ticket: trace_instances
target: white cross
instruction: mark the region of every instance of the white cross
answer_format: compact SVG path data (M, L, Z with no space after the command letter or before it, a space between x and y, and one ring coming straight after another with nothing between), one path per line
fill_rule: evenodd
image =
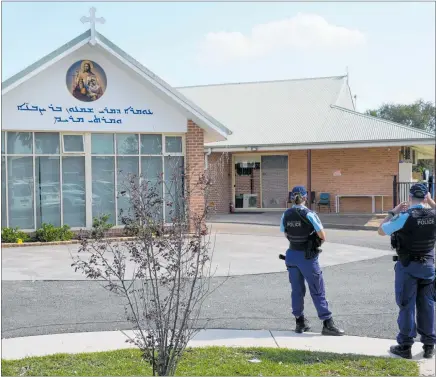
M99 18L95 17L96 8L92 7L91 9L90 7L90 17L83 16L81 19L82 24L83 23L90 22L91 36L90 44L95 45L96 41L95 40L95 26L96 22L100 22L101 24L105 24L105 20L103 17Z

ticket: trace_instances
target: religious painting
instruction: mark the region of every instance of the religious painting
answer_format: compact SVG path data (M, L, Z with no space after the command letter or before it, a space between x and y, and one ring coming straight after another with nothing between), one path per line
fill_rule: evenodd
M100 65L93 61L89 60L80 60L72 65L67 72L66 79L67 88L74 97L79 100L85 102L92 102L97 100L103 96L107 86L107 80L105 72Z

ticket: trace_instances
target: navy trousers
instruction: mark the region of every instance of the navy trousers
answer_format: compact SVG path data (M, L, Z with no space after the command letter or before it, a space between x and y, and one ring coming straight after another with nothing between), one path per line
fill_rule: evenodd
M413 345L417 332L421 337L421 343L428 345L436 344L435 323L435 292L434 283L427 284L434 278L435 272L434 261L430 260L423 263L415 262L411 262L406 268L399 261L395 265L395 288L396 302L399 308L398 324L399 332L397 339L398 344L403 345Z
M301 317L304 313L304 299L306 291L305 282L307 282L312 299L318 314L319 319L324 321L331 318L332 314L329 310L327 301L325 295L325 289L323 277L318 261L318 257L309 260L305 258L305 253L302 251L294 251L288 249L286 253L286 264L292 291L291 296L292 308L292 312L295 317Z

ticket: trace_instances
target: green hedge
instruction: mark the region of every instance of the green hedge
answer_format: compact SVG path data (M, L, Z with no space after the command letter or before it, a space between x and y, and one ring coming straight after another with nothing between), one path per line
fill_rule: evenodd
M40 242L70 241L73 238L74 234L70 229L69 225L65 225L62 227L56 227L51 224L43 223L40 229L36 230L36 240Z
M1 233L1 241L5 243L17 243L19 239L23 242L24 242L30 239L29 235L22 231L20 231L18 227L12 228L3 227Z
M46 242L67 241L71 240L74 236L74 233L70 230L71 228L67 225L60 227L56 227L51 224L43 223L41 227L36 231L34 239L27 234L19 229L18 227L12 228L8 228L6 227L2 228L1 243L18 243L18 239L23 242L30 241ZM93 221L92 237L103 237L113 226L113 224L108 223L109 215L102 215L99 217L95 217Z

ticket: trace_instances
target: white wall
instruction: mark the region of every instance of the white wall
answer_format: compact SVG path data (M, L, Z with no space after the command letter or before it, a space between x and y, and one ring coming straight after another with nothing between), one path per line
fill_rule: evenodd
M74 52L4 95L2 99L2 130L74 131L151 132L181 133L187 131L187 118L180 110L163 98L159 97L155 89L121 62L100 47L87 45ZM102 97L92 102L83 102L78 100L69 92L66 82L67 71L76 61L85 59L94 61L100 65L106 73L107 81L107 87ZM95 114L90 113L69 113L64 109L76 106L80 108L93 108L95 113L99 117L115 118L123 120L121 124L111 123L89 123L88 120L93 119ZM54 117L59 116L66 120L71 115L84 118L84 123L73 123L70 119L68 123L55 123ZM130 106L136 109L150 109L154 115L137 115L123 112ZM42 116L39 111L20 111L16 108L26 102L29 103L29 107L36 106L46 109ZM121 109L121 114L98 114L106 107L110 109ZM62 113L51 110L50 105L62 107Z

